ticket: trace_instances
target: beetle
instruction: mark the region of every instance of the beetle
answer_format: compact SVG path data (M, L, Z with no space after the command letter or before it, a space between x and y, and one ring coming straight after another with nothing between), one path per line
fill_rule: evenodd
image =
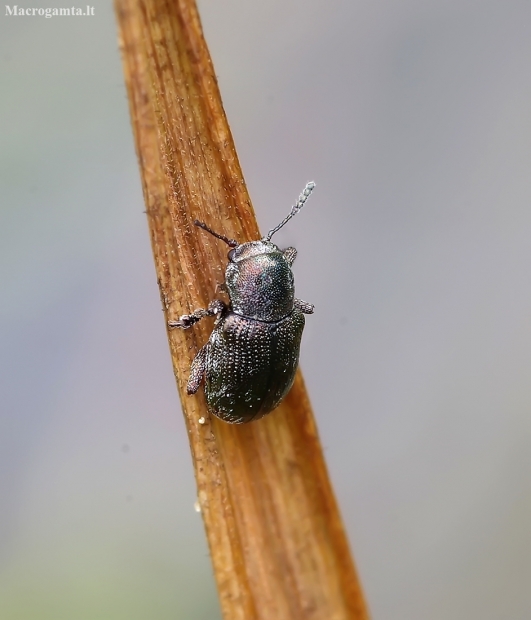
M316 185L310 181L285 219L260 240L241 243L215 232L204 223L197 220L193 223L229 245L224 287L231 301L228 305L218 299L211 302L207 309L199 309L167 324L171 328L187 329L205 317L216 316L215 326L207 343L199 350L192 363L187 389L188 395L195 394L204 378L206 402L209 412L227 422L237 424L257 420L276 408L292 387L298 365L300 344L305 321L304 315L314 313L314 306L294 297L294 280L291 268L298 252L292 246L282 251L271 240L272 236L301 210Z

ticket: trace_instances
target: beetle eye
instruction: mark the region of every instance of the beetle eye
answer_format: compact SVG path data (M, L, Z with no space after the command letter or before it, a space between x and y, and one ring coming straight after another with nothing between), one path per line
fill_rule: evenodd
M228 252L228 260L232 262L234 257L235 251L236 250L232 249Z

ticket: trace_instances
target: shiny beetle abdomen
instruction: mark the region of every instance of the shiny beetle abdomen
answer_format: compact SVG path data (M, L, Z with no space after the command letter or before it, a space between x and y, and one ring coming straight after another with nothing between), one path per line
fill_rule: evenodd
M213 331L206 346L205 383L205 393L209 410L216 415L227 422L240 423L258 419L276 408L292 386L298 364L300 343L305 322L304 314L296 308L289 315L280 321L269 323L243 317L231 312L221 319Z

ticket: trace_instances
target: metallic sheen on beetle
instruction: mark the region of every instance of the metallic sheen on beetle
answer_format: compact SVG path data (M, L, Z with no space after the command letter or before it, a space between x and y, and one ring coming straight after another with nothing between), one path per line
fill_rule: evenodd
M306 185L297 202L283 221L260 240L240 244L236 241L215 232L205 224L196 220L195 224L230 246L229 259L225 274L225 285L230 301L229 305L220 300L213 300L207 309L201 309L168 323L170 328L187 329L206 316L216 316L216 323L208 341L199 351L193 361L187 387L188 394L195 394L204 379L206 402L210 413L229 423L244 423L259 419L276 408L292 387L298 365L300 344L305 322L304 314L313 314L313 305L296 298L294 294L294 280L291 268L297 254L296 249L291 247L281 251L271 240L272 236L300 211L316 185L311 182Z

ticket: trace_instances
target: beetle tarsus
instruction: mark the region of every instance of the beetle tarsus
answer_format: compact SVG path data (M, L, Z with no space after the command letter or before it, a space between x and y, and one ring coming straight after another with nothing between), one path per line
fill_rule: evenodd
M220 315L226 310L226 304L220 300L213 300L209 305L208 309L196 309L193 314L187 315L182 315L177 321L169 321L167 325L171 328L187 329L206 317Z
M200 319L194 319L194 315L182 315L178 320L174 321L168 321L168 326L173 329L173 328L188 329L192 325Z
M297 255L297 250L293 247L289 247L283 251L284 257L290 266L291 267Z
M313 314L314 312L314 305L299 299L295 298L294 301L294 307L298 309L305 314Z

